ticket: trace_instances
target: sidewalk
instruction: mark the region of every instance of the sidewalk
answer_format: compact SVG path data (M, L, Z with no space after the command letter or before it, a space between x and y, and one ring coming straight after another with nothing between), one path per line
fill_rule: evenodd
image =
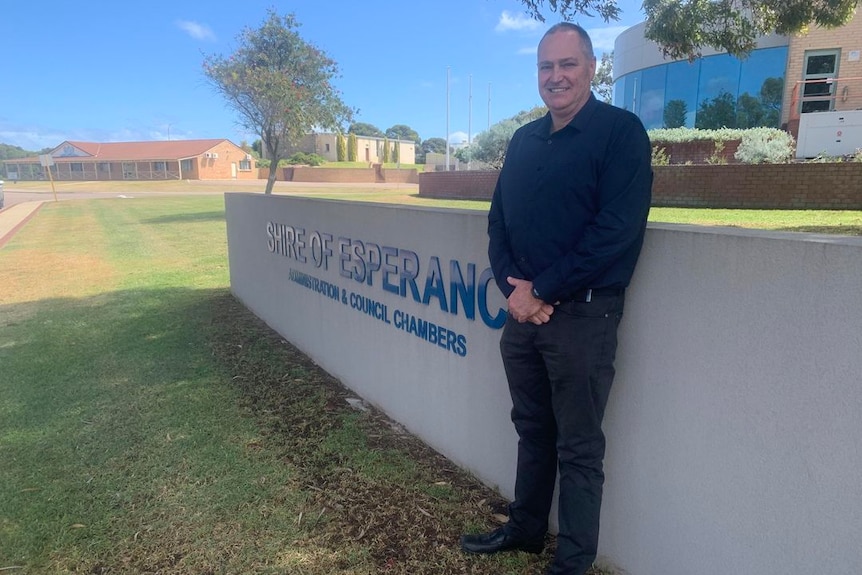
M0 248L2 248L14 235L21 228L32 218L44 202L42 201L32 201L18 204L11 206L0 211Z

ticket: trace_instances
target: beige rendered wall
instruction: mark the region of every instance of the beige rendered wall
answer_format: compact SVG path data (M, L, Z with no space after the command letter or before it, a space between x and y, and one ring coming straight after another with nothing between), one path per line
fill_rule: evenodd
M812 50L841 49L838 70L839 78L860 78L847 84L850 88L846 99L836 98L835 110L859 109L862 105L862 55L858 54L862 51L862 10L857 10L854 20L844 26L833 30L820 27L812 27L808 33L795 35L791 38L788 53L788 60L785 84L784 103L781 121L786 123L790 117L794 86L803 79L803 70L805 53ZM854 51L856 59L851 59Z

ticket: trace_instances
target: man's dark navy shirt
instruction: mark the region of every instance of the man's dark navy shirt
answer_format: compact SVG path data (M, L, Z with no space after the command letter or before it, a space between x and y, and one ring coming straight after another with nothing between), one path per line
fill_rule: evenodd
M591 94L589 100L566 127L553 133L550 114L519 128L512 137L494 194L489 214L489 255L496 282L506 298L515 289L505 281L508 276L530 280L542 299L548 303L564 300L583 289L623 288L628 286L642 246L651 198L652 176L650 143L639 117L629 112L600 102Z

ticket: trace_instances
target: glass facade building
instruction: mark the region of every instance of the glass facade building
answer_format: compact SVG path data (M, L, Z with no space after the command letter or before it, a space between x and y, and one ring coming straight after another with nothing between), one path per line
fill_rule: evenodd
M622 57L622 71L615 60L614 105L635 112L641 119L647 129L681 127L715 129L723 127L742 128L761 126L780 127L788 51L788 45L760 47L751 52L745 60L722 53L708 54L694 61L665 61L659 57L649 58L636 53L651 44L640 36L639 45L626 52L626 45L637 38L625 38L628 31L617 40L615 59ZM640 30L630 30L636 34Z

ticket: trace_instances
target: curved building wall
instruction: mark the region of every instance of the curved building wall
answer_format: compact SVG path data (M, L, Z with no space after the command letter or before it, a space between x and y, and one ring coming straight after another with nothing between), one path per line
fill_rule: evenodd
M657 44L644 37L645 22L624 31L615 42L614 65L614 104L637 113L647 129L684 126L709 128L767 126L779 127L784 93L789 41L787 37L775 35L763 37L758 41L756 49L744 60L713 50L704 50L703 56L694 61L666 59Z

